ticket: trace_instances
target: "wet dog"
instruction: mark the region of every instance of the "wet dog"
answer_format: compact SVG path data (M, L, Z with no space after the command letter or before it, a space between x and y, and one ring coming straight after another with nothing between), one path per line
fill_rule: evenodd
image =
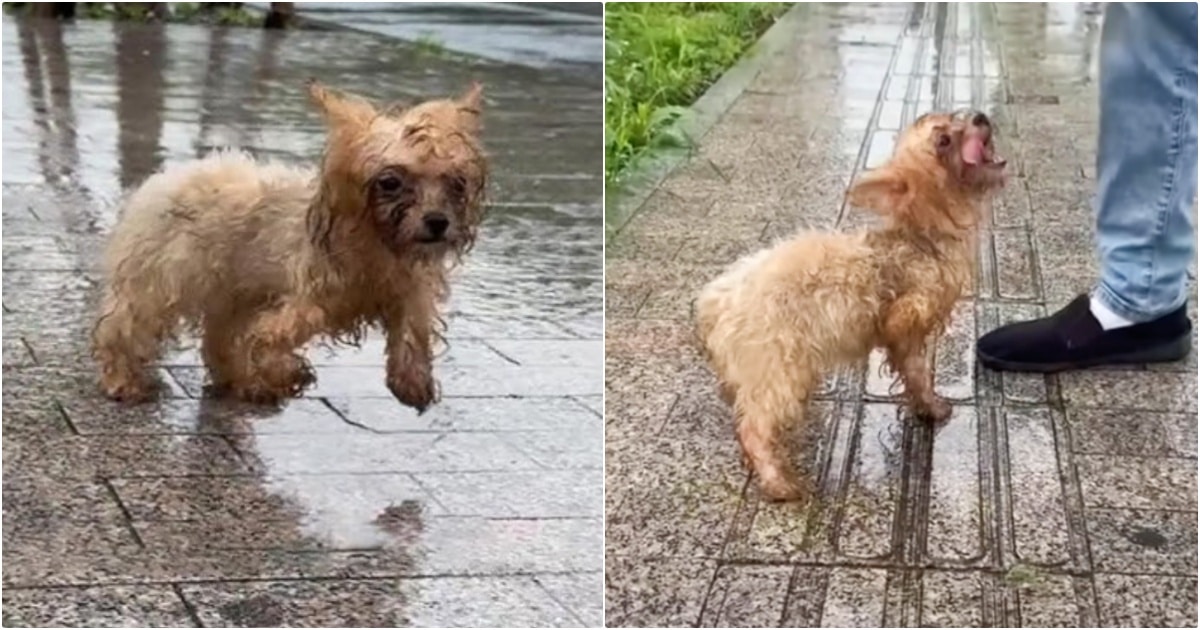
M940 421L950 417L951 406L935 394L926 348L928 338L944 330L955 302L969 290L975 273L976 228L992 195L1004 184L1004 161L994 154L991 122L980 112L925 114L900 136L889 162L867 173L850 188L850 203L873 210L887 218L883 226L852 234L806 232L739 261L703 289L697 303L697 331L707 359L719 379L722 398L733 407L744 462L757 474L762 492L772 500L804 499L812 485L799 479L782 450L785 429L803 421L808 399L832 368L863 363L874 348L884 349L889 367L904 385L907 403L917 415Z
M440 397L432 371L432 354L444 328L437 309L448 292L447 274L474 243L483 214L488 165L480 145L481 89L477 84L459 98L427 101L412 107L379 107L365 99L309 83L309 96L323 116L328 138L319 168L311 169L257 161L240 152L223 152L165 170L149 178L127 198L105 254L106 280L101 313L93 334L93 355L99 364L101 388L109 398L136 402L152 396L154 381L146 370L182 325L200 335L202 357L215 390L254 402L275 402L298 394L315 381L301 348L316 336L357 344L369 326L380 324L386 333L386 384L399 401L422 411Z

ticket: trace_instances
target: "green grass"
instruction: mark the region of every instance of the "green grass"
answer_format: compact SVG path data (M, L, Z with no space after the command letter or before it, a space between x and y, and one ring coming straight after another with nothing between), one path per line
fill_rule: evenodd
M640 157L655 148L686 145L689 141L679 130L677 123L680 116L721 74L735 63L751 44L789 7L789 3L611 3L606 3L606 117L605 124L606 160L606 183L613 183Z
M1015 564L1004 576L1004 582L1013 588L1022 589L1035 589L1043 584L1044 578L1040 571L1035 567L1022 564Z
M446 49L444 44L433 33L427 32L422 32L417 39L413 42L418 54L432 56L438 56L445 53Z

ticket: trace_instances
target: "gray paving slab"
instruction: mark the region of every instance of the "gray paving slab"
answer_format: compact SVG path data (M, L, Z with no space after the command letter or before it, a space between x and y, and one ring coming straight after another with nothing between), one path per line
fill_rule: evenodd
M276 32L81 21L65 25L3 18L3 199L4 625L133 626L184 625L376 625L595 626L602 615L602 351L602 69L597 16L560 17L558 30L536 9L507 11L504 41L489 42L475 12L469 45L538 59L537 68L436 50L374 34L342 30ZM449 346L435 364L445 400L422 416L394 401L384 386L382 336L373 331L359 348L310 347L319 385L280 409L208 398L194 339L164 351L158 372L164 386L158 401L130 408L101 398L87 348L100 282L98 259L123 191L161 167L229 144L272 159L311 162L322 152L322 126L303 96L308 77L383 100L445 96L477 79L486 85L485 143L493 162L492 208L477 245L460 269L446 313ZM540 55L513 47L524 20L527 32L551 32L570 54Z
M1080 4L807 4L797 8L748 83L682 163L653 189L641 191L642 204L608 245L606 285L606 607L609 626L966 627L1086 627L1090 625L1196 625L1196 380L1194 356L1177 364L1050 376L991 373L976 366L972 350L976 336L1003 323L1040 316L1091 287L1096 275L1090 205L1098 117L1095 55L1102 14ZM692 340L692 303L699 288L732 261L800 228L846 230L870 224L872 216L843 208L843 194L856 173L888 155L897 131L925 110L966 106L985 108L998 123L1000 150L1013 158L1015 177L998 200L980 239L979 283L936 346L936 388L956 405L952 420L938 431L903 420L875 356L867 370L833 376L812 405L805 449L793 450L793 461L816 480L820 497L809 505L779 505L764 501L741 467L731 419Z

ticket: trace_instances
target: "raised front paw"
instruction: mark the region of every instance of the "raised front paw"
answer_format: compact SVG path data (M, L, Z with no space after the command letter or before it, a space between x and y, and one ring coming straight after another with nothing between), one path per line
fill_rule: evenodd
M236 397L245 401L260 404L277 404L286 399L300 396L306 388L315 383L315 374L305 358L295 354L285 353L277 355L258 357L253 370L247 378L225 383L214 377L214 387L221 387L215 392L230 392Z
M387 378L387 385L392 394L403 404L412 407L421 413L438 400L438 386L430 370L410 369L394 373L390 373Z

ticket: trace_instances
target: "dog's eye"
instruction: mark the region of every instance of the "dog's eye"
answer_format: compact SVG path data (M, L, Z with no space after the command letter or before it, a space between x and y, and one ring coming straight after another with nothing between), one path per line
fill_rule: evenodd
M951 137L947 134L939 134L937 141L937 147L940 149L944 149L950 146L952 141Z
M453 199L461 201L466 198L466 182L464 178L460 177L454 177L449 180L448 186L449 194Z
M377 186L382 191L392 193L397 191L402 187L402 183L400 179L394 175L386 174L377 179Z

